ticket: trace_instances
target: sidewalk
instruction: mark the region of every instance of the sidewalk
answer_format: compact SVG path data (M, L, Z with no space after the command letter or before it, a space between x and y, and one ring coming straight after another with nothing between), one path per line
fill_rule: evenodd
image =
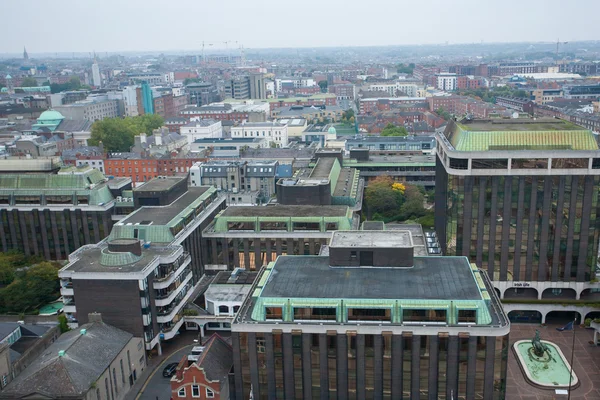
M163 361L167 359L174 353L186 346L193 346L194 344L193 340L198 338L199 331L182 331L181 333L171 340L162 343L162 356L157 356L156 351L152 353L152 358L148 359L146 367L124 398L124 400L135 400L137 397L140 391L157 367L159 367Z

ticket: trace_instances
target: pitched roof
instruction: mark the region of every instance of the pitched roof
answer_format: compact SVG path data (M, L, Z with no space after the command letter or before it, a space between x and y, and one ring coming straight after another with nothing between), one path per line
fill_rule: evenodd
M1 397L22 397L37 393L51 398L63 396L78 396L87 392L91 386L109 366L128 343L132 339L133 335L102 322L96 322L83 325L79 328L86 329L86 334L81 334L79 330L73 330L62 335L4 389ZM66 352L63 356L59 356L60 349Z
M222 383L228 379L228 375L233 365L232 347L219 335L215 333L209 339L201 356L197 362L198 367L203 369L207 379L214 381L219 381Z

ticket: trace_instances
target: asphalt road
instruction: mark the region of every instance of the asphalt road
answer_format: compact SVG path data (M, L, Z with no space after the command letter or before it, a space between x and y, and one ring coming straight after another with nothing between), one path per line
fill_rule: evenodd
M142 400L169 400L171 397L171 393L170 378L166 378L162 376L163 369L168 363L179 362L184 355L190 352L191 346L183 349L173 354L158 368L150 379L145 389L139 399Z

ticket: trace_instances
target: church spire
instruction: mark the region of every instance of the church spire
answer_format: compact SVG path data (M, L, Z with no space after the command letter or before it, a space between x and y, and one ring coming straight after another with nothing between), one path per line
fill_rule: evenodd
M24 46L23 56L24 60L29 60L29 57L26 49Z

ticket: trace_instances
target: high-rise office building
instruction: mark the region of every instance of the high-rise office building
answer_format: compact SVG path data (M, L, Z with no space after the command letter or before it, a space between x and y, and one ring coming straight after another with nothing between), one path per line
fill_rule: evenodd
M102 82L101 77L99 66L95 57L92 66L92 82L95 87L98 88L102 86Z
M141 86L141 90L143 109L145 114L154 114L154 106L153 95L152 90L150 86L147 82L144 82Z
M317 256L281 256L261 270L232 324L232 337L236 398L370 399L374 398L407 399L505 399L509 324L486 273L468 262L466 257L429 257L423 245L415 248L409 231L394 231L356 231L334 232L330 244Z
M600 235L600 149L592 132L566 121L555 119L519 119L473 120L466 119L460 122L451 121L445 131L437 135L436 193L436 229L444 254L466 256L480 268L486 269L501 297L530 297L534 299L558 298L579 299L595 295L600 287L596 282L598 243ZM542 322L547 313L540 308ZM526 309L536 310L535 305L528 305Z

